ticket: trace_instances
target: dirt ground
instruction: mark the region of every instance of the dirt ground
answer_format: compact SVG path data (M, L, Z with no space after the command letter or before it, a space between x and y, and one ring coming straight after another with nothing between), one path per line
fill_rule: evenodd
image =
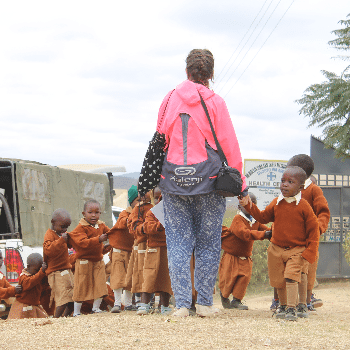
M200 318L195 316L177 320L157 314L145 316L138 316L133 312L123 312L119 314L112 314L108 313L82 316L73 318L0 321L0 329L1 349L146 349L319 349L350 349L350 281L334 281L321 283L315 291L318 297L324 301L323 307L317 309L317 314L310 315L309 319L300 319L296 322L276 320L269 309L271 302L271 293L246 297L244 301L249 307L248 311L224 310L215 318ZM221 307L216 293L215 306Z

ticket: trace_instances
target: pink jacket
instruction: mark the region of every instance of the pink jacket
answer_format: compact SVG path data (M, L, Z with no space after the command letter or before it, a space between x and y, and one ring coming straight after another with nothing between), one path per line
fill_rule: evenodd
M211 90L202 85L186 80L176 87L177 88L167 94L162 103L158 114L157 131L161 133L165 134L167 143L166 148L168 148L168 160L176 164L181 164L181 159L183 159L183 150L179 149L171 150L170 139L182 137L182 125L181 118L177 118L182 112L191 115L190 123L195 122L198 128L189 128L189 130L198 130L195 135L190 135L188 142L189 146L188 149L194 151L187 155L189 165L204 161L207 157L206 152L200 151L200 147L195 148L203 138L207 140L208 144L215 150L217 149L206 114L200 102L199 91L206 105L216 134L219 142L228 161L228 165L237 169L241 172L243 181L242 189L246 189L246 181L245 177L242 173L243 167L242 159L238 142L226 105L223 99Z

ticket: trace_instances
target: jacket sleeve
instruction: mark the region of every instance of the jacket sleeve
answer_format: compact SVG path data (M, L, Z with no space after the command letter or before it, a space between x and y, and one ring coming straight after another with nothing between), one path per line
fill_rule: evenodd
M60 238L55 240L50 234L45 234L44 240L43 247L44 254L51 257L57 255L57 248L58 250L60 246L65 245L66 245L66 249L68 249L68 247L65 240L61 237Z
M226 105L223 99L217 95L216 96L214 105L213 109L215 114L215 131L219 142L227 159L229 166L237 169L241 173L243 182L242 189L243 190L247 187L246 183L246 179L243 173L243 163L240 149L239 145L233 125Z
M251 229L240 220L236 220L234 219L230 228L234 235L240 239L247 242L249 241L258 240L263 240L265 235L265 231L260 231Z
M164 230L163 226L160 222L154 215L151 211L148 211L146 215L145 221L143 225L143 229L145 233L150 235L153 234L159 234L160 231Z
M42 270L42 268L40 268L39 272L32 276L22 275L20 279L20 283L24 291L31 289L38 284L42 282L41 281L46 275Z
M126 229L127 227L128 217L129 219L130 214L125 210L120 213L118 218L115 224L111 230L109 231L111 232L115 229Z
M93 249L95 247L100 244L99 240L99 236L95 237L89 238L83 228L79 225L74 229L74 230L69 233L71 239L80 249L87 250Z
M259 223L266 224L274 221L274 207L276 204L277 200L276 198L264 209L266 210L260 211L259 208L253 203L252 202L251 207L249 207L249 204L244 207Z
M311 264L316 261L318 248L319 244L319 228L317 218L313 211L311 207L310 207L305 210L305 226L307 237L306 244L306 248L302 254L302 257L307 260Z
M317 186L314 186L312 195L313 197L313 201L312 205L314 212L317 217L318 222L319 226L319 233L320 235L324 233L327 229L330 218L330 212L327 201L323 194L323 192L321 188Z

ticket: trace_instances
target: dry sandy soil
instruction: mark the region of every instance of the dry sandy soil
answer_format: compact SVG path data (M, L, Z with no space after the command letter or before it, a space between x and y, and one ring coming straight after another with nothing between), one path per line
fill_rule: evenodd
M300 319L296 322L287 322L283 320L276 320L269 309L271 301L271 293L266 293L262 295L246 297L245 302L249 307L249 311L223 310L216 318L200 318L195 316L177 320L156 314L145 316L138 316L132 312L125 312L118 314L107 313L96 315L90 315L73 318L0 321L0 329L1 349L135 349L297 349L350 349L350 281L338 281L329 283L321 283L316 290L318 297L324 300L324 306L317 309L317 314L311 316L307 319ZM216 299L216 306L222 307Z

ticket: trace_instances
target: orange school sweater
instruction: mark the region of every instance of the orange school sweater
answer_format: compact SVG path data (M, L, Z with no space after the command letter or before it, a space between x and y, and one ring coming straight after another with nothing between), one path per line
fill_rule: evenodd
M103 256L103 242L99 243L99 238L103 233L107 233L109 229L102 221L98 221L95 227L91 226L85 219L81 219L78 225L74 230L69 233L70 241L72 246L76 252L76 259L84 259L89 260L95 262L102 260Z
M132 208L128 207L127 209L121 212L116 223L113 227L108 233L109 244L114 248L123 250L131 252L134 241L134 236L130 233L127 225L128 221Z
M147 242L147 246L150 247L159 247L166 246L166 239L165 230L163 226L150 209L146 215L145 221L143 225L143 229L145 233L146 233L148 237Z
M254 240L263 240L265 237L265 231L269 230L268 227L256 221L250 226L251 222L242 214L239 214L234 217L232 222L230 228L223 226L222 231L222 249L227 253L234 256L243 257L250 257L252 254Z
M0 300L4 299L8 299L10 297L14 297L15 295L15 287L10 284L2 273L0 271Z
M73 268L69 261L68 246L65 240L54 231L52 229L48 229L44 237L43 249L44 255L44 260L48 266L46 272L47 275L55 271L70 269Z
M314 212L318 220L319 226L319 235L323 234L327 229L330 218L330 212L327 201L323 194L323 192L321 188L315 184L311 183L306 189L302 189L301 193L303 198L308 201Z
M23 270L19 278L19 283L22 287L22 292L16 296L16 300L24 304L31 305L40 305L40 299L42 290L42 286L41 281L46 275L42 270L42 268L40 268L39 272L34 275L29 274L26 269Z
M128 219L128 226L129 232L133 234L137 242L137 244L147 241L147 236L148 235L143 232L143 225L147 212L154 206L150 203L140 203L142 204L137 204L133 209Z
M319 243L319 228L317 218L308 202L302 198L297 206L296 202L288 203L283 199L277 204L277 197L261 212L253 202L251 207L249 209L249 204L244 207L258 222L265 224L270 222L274 222L272 229L272 235L271 242L283 248L289 248L297 246L305 246L306 248L302 255L309 263L315 262Z

